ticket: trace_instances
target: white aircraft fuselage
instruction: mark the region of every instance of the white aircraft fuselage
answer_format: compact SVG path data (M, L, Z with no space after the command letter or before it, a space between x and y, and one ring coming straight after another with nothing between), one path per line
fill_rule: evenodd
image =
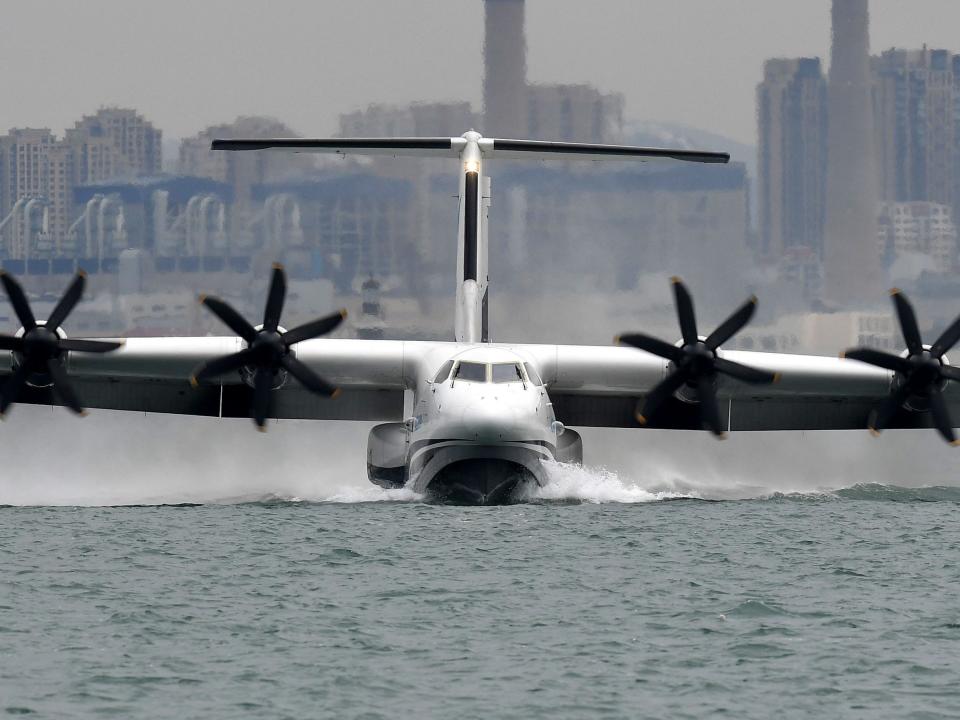
M564 435L564 427L556 422L551 403L535 366L515 353L488 344L488 214L491 184L483 172L484 155L492 152L492 143L473 130L459 138L460 176L454 354L433 358L422 370L414 395L414 413L402 426L404 434L403 472L395 471L396 483L383 482L384 474L370 470L370 480L394 486L401 480L418 493L467 502L503 502L531 483L543 484L545 477L542 461L555 460L558 435ZM401 429L381 426L380 434L396 433L400 441ZM378 441L377 431L371 434L371 454Z
M535 364L516 353L493 345L456 345L454 354L425 358L413 396L413 414L406 422L381 425L372 430L368 452L368 467L371 481L386 487L406 486L436 498L475 503L502 502L524 492L531 484L542 485L545 481L544 461L558 460L558 442L563 460L580 461L579 436L556 421L550 400Z

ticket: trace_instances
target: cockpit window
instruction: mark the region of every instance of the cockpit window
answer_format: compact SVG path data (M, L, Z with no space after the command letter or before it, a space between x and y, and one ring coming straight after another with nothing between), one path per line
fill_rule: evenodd
M519 366L515 363L499 363L492 365L492 382L498 383L523 382L523 376Z
M460 362L455 373L455 379L471 382L478 382L482 383L487 381L487 365L482 363L466 362Z
M538 373L534 367L531 363L528 362L523 364L527 374L530 381L533 385L538 387L543 385L542 380Z
M441 383L445 381L449 376L454 362L453 360L447 360L442 366L436 375L434 379L434 383Z

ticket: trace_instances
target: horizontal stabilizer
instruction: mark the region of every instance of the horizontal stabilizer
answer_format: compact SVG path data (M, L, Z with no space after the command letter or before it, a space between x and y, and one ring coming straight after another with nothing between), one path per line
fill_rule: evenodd
M632 146L582 143L503 139L494 139L490 157L520 159L533 157L558 158L577 160L587 160L620 159L625 160L668 159L704 163L729 163L730 157L728 153L711 152L676 149L666 149Z
M644 161L658 159L706 163L727 163L731 157L726 153L603 144L484 138L472 132L461 137L385 138L334 138L214 139L211 149L234 151L262 150L349 155L380 155L426 157L435 156L458 156L468 146L468 140L475 143L483 157L511 159L632 160Z
M289 152L364 155L423 156L457 156L466 142L461 138L425 137L423 138L349 138L321 139L299 138L251 139L214 139L211 146L212 150L246 151L251 150L276 150Z

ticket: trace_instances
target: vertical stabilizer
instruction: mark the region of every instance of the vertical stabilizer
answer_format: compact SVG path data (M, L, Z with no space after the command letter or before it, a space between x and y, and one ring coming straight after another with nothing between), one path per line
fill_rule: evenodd
M468 141L461 155L462 163L459 198L457 289L455 320L455 337L458 342L487 342L489 338L487 315L488 272L487 217L489 180L483 175L483 160L478 142L480 138L479 134L471 132L463 137Z

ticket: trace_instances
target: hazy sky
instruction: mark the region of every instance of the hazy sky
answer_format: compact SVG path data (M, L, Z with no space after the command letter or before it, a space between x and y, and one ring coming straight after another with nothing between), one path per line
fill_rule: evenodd
M274 115L308 136L335 132L338 114L377 101L468 99L480 105L482 73L482 0L177 0L34 0L0 5L3 39L0 43L0 130L16 126L50 127L59 133L81 115L106 104L137 107L170 137L181 137L244 113ZM754 94L765 57L829 54L829 0L527 0L528 78L533 82L586 82L625 94L629 119L673 121L709 129L745 142L755 142ZM872 48L940 46L960 52L960 2L956 0L872 0Z

